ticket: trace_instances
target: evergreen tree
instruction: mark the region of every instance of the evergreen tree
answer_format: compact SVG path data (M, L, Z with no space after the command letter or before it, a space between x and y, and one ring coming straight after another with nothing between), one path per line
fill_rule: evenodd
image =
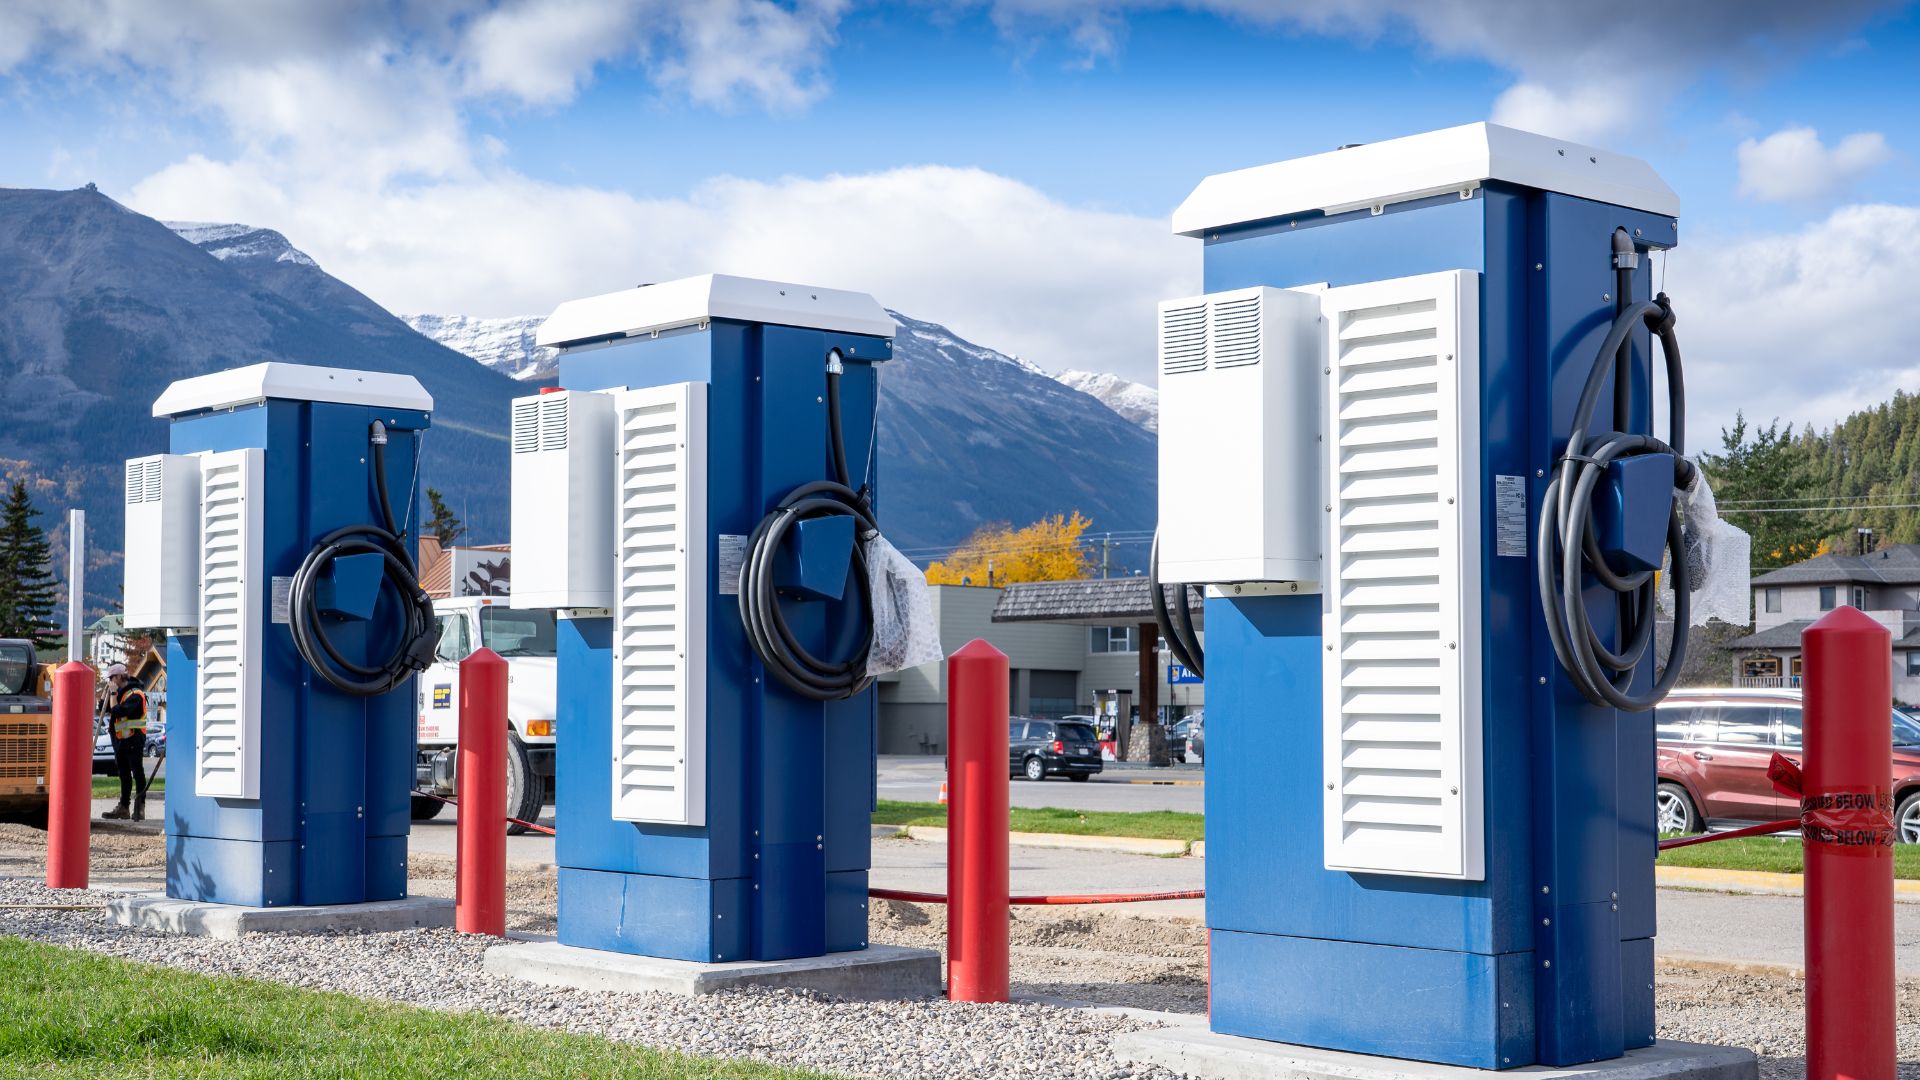
M426 528L438 538L443 547L449 546L466 531L462 522L449 508L444 501L442 493L437 489L428 486L427 493L430 504L431 517Z
M1751 431L1743 414L1737 414L1733 428L1722 430L1722 453L1700 455L1722 517L1748 532L1752 539L1752 561L1755 568L1773 568L1792 564L1813 556L1831 527L1824 509L1795 502L1812 494L1819 485L1812 479L1815 471L1806 448L1794 439L1792 424L1782 429L1778 421Z
M52 617L58 605L57 586L51 570L51 550L43 531L32 522L40 513L34 509L25 483L16 480L0 516L0 637L31 639L38 648L53 648L62 638Z

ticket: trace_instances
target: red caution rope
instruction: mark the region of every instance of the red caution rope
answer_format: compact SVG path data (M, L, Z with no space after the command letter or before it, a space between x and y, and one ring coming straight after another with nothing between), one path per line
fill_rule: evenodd
M536 823L507 816L506 821L513 824L517 824L549 836L557 836L556 830ZM428 793L419 793L448 805L458 806L457 800Z
M1205 890L1184 890L1178 891L1135 893L1009 896L1009 903L1016 905L1079 905L1132 903L1205 898ZM949 898L944 894L877 888L869 888L871 898L931 904L946 904Z
M1660 851L1712 842L1791 831L1800 827L1801 821L1795 818L1751 826L1724 832L1676 838L1658 841Z

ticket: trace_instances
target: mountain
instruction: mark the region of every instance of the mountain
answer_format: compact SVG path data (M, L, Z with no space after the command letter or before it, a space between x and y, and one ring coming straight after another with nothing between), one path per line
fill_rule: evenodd
M557 375L557 350L535 346L536 333L545 317L531 316L492 318L454 315L415 314L399 316L414 330L491 368L519 380L547 380Z
M90 188L71 191L0 189L0 395L0 474L31 480L46 525L57 526L70 506L87 509L92 542L88 606L101 610L117 603L119 591L123 460L165 449L165 422L150 417L152 400L175 379L271 360L405 373L419 378L437 402L421 481L442 489L477 537L505 537L507 519L505 422L510 400L525 388L418 334L361 293L332 277L275 231L236 225L180 224L177 230L128 209ZM54 538L64 551L64 527L58 526Z
M1093 520L1093 532L1152 530L1157 512L1157 443L1154 434L1126 420L1095 397L1055 381L1034 365L967 341L942 326L893 312L900 324L892 362L882 366L879 441L885 464L881 476L882 519L895 544L920 561L944 556L944 549L960 541L980 522L1005 521L1017 525L1077 509ZM1145 569L1146 548L1118 547L1115 562Z
M1114 374L1067 370L1052 376L1055 380L1068 387L1093 396L1121 416L1150 432L1157 433L1158 415L1158 396L1156 388L1132 382Z
M1045 515L1081 510L1100 532L1152 529L1155 512L1157 394L1113 376L1084 375L1091 392L1061 376L1057 381L1032 364L962 339L944 327L892 312L901 325L893 360L881 368L882 408L879 423L884 520L892 542L922 562L939 557L981 523L996 520L1021 525ZM525 378L552 378L557 364L530 351L539 318L479 319L460 316L408 316L416 329L492 367ZM1119 549L1121 560L1144 567L1146 550Z

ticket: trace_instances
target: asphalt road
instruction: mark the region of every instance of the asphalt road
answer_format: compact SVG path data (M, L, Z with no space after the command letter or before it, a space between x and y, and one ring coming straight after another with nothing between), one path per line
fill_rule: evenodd
M1204 813L1204 771L1197 767L1121 768L1109 762L1102 773L1083 783L1056 777L1037 783L1015 778L1010 783L1010 804L1025 807L1055 807L1080 810L1125 811L1167 810ZM880 757L878 794L884 800L936 802L944 773L943 757L897 756Z

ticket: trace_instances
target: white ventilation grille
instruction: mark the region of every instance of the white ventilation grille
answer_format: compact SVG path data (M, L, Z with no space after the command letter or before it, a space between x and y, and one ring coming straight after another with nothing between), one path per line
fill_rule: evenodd
M259 708L262 601L261 576L263 450L245 449L206 455L202 462L201 589L195 781L198 794L251 799L258 797Z
M571 394L553 394L544 396L540 399L540 450L563 450L568 446L569 418L569 402L573 399Z
M704 824L706 573L706 384L685 383L620 392L614 402L618 448L615 483L617 531L612 770L612 816L618 820L693 825Z
M1207 304L1204 300L1197 303L1175 305L1162 305L1160 343L1162 372L1168 374L1205 370L1207 363Z
M1210 317L1212 365L1217 368L1228 368L1258 364L1261 358L1262 330L1262 295L1260 291L1234 299L1214 301Z
M540 411L543 403L540 398L523 398L515 401L512 407L511 430L510 439L512 452L516 454L533 452L539 449L540 435Z
M192 455L162 455L131 459L125 465L123 612L125 625L131 628L190 628L199 624L201 500L200 460Z
M160 502L163 496L163 483L165 463L163 454L144 458L132 459L126 462L125 482L126 504L131 506Z
M1325 858L1329 869L1480 880L1484 876L1480 759L1477 277L1467 272L1451 272L1331 289L1324 299L1331 367L1328 397L1329 580L1324 590Z

